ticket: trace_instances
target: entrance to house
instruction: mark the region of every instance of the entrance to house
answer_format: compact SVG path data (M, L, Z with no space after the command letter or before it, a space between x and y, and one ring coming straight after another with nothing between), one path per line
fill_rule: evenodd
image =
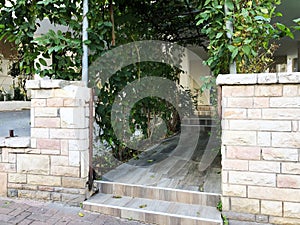
M143 151L126 162L122 162L116 159L111 152L111 149L103 143L98 142L94 143L93 166L97 174L96 178L100 180L119 183L177 189L203 192L214 193L221 193L221 158L219 152L218 127L218 123L214 117L206 112L205 117L203 112L199 112L194 118L184 119L181 123L181 133L175 134L148 147ZM197 146L191 145L192 139L197 139ZM95 128L95 133L100 132Z

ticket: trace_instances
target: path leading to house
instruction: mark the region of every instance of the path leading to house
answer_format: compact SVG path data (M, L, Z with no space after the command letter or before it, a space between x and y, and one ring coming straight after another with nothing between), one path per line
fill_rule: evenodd
M0 198L0 224L3 225L47 225L112 225L142 225L143 223L131 221L101 214L97 213L98 214L87 212L78 207L70 207L65 205L54 203L46 203L29 200L10 199L4 198Z
M182 144L179 140L179 135L170 138L140 154L137 158L132 159L128 162L121 165L102 176L103 180L112 182L150 186L168 188L172 188L185 190L206 192L213 193L221 193L221 166L220 155L215 158L202 160L204 153L207 148L212 151L216 151L219 144L215 136L211 136L211 134L216 132L202 130L200 133L197 147L189 146L190 140L194 136L194 126L184 127L188 130L187 134ZM206 168L203 170L200 168Z

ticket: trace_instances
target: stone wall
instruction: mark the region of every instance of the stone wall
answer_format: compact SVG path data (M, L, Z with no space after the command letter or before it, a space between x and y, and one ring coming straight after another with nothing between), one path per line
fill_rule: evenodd
M254 74L220 75L216 83L222 87L222 175L223 209L230 221L229 225L260 224L300 224L300 73L283 74Z
M11 197L19 197L46 200L61 201L73 205L77 205L87 197L87 186L89 162L89 111L90 89L86 88L81 82L72 82L57 80L35 80L27 82L27 89L30 89L32 97L31 104L31 131L30 146L22 145L16 145L16 140L11 139L4 139L2 146L0 168L0 182L3 184L0 190L0 195ZM9 140L14 144L8 145Z

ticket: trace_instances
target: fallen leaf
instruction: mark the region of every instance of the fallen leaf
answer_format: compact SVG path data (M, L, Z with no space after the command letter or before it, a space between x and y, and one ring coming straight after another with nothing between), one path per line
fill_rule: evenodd
M84 214L81 212L80 212L77 214L81 217L84 217Z
M147 206L147 204L143 204L145 205L140 205L139 208L146 208Z
M115 198L118 199L122 198L122 196L116 195L115 195L111 198Z

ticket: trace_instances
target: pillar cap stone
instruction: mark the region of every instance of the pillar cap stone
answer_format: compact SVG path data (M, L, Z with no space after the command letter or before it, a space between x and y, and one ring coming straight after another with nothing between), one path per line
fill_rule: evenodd
M222 74L217 77L216 84L221 86L224 85L243 85L264 84L287 84L300 83L300 72L295 72L293 73L268 73L246 74Z

